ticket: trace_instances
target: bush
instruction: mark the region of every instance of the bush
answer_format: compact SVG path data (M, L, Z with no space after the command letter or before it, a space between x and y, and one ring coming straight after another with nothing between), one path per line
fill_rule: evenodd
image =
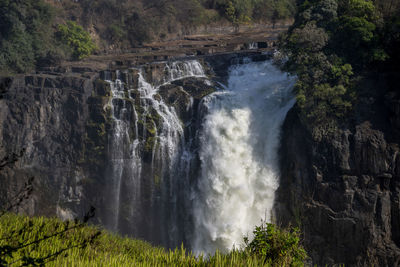
M122 28L117 24L111 24L108 28L108 33L109 39L110 39L115 42L119 42L126 38L126 33L123 28Z
M307 256L306 252L300 243L300 234L298 229L294 228L290 230L282 230L270 223L263 222L260 226L257 226L253 232L254 236L253 240L249 243L247 238L245 238L246 250L251 254L263 259L265 264L266 263L276 266L303 266Z
M72 21L68 21L66 25L60 24L58 27L58 32L57 34L62 42L68 45L72 50L72 54L75 59L82 59L91 55L95 51L96 47L88 32L87 32L79 25Z

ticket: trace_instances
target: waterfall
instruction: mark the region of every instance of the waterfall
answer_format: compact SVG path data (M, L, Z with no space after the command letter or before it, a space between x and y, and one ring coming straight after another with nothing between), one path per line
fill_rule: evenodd
M280 128L288 111L295 103L295 99L291 92L295 79L280 71L268 61L234 66L230 71L226 90L214 93L205 99L204 103L207 113L204 119L200 136L200 149L201 171L196 188L193 193L194 236L192 242L192 249L198 253L213 253L218 249L222 251L228 251L234 246L238 247L242 244L244 235L250 235L255 225L259 225L262 219L270 220L275 192L278 186L279 173L277 152L279 143Z
M249 59L242 59L230 69L227 86L197 102L190 96L182 110L195 117L196 125L184 125L173 106L167 103L168 92L163 90L185 90L184 83L176 80L197 77L206 87L214 84L211 80L207 80L201 64L195 60L166 63L159 76L154 79L145 76L152 75L148 68L133 69L115 73L114 80L109 72L106 76L111 87L112 97L109 103L112 119L112 128L109 132L108 144L109 170L106 175L108 185L106 226L110 229L154 242L167 247L175 247L183 242L198 253L212 253L218 250L225 251L242 244L243 236L250 234L254 227L264 219L269 221L279 177L277 153L281 125L289 109L294 105L295 99L291 92L295 79L280 71L269 62L253 62ZM127 78L129 74L136 79Z
M112 231L117 231L120 217L120 201L122 181L124 172L128 172L132 175L133 189L132 193L133 197L138 197L139 193L138 190L140 187L140 181L137 177L141 171L141 161L138 149L138 134L135 134L135 139L131 143L129 131L130 124L133 118L137 130L137 121L138 117L135 108L130 102L126 100L126 88L124 84L121 80L121 74L117 70L115 83L108 79L111 88L112 98L108 104L111 108L111 115L113 120L113 124L111 134L111 138L109 138L108 153L110 160L110 170L109 177L111 178L110 199L111 205L107 225ZM132 118L131 115L130 109L133 110L134 117Z
M146 79L146 71L142 68L116 72L114 81L110 73L105 73L105 77L111 88L112 97L108 105L111 109L112 127L110 131L108 148L109 164L106 176L108 188L105 226L111 230L129 234L169 246L175 242L182 242L176 227L176 216L179 212L177 200L178 191L184 181L179 180L180 166L185 165L189 152L185 150L184 129L182 123L173 107L166 104L159 93L160 88L176 80L191 77L205 77L203 67L197 60L166 63L161 79L157 83Z
M166 70L167 74L166 76L165 83L180 79L187 77L203 77L205 76L204 71L202 66L199 62L195 60L190 60L192 61L177 62L173 62L169 64L166 65Z

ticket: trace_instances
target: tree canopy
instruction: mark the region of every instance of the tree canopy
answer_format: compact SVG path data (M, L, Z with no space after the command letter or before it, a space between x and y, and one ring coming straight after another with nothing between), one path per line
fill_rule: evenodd
M295 86L298 102L303 118L307 120L310 125L320 125L343 118L351 109L357 99L357 82L355 78L367 71L373 71L378 66L395 67L398 56L399 30L398 23L400 6L397 6L397 11L382 10L382 6L387 7L385 0L372 2L367 0L300 0L298 4L298 12L294 24L290 29L287 35L281 39L281 47L289 57L285 67L289 71L297 74L299 79Z

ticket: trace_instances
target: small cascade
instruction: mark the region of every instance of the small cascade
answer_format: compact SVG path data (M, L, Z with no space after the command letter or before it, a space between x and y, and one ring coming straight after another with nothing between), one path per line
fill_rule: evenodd
M183 62L173 62L166 65L166 71L168 74L165 81L163 82L170 82L174 80L181 79L187 77L204 77L205 75L204 70L202 66L198 61L194 60L191 61Z
M111 162L110 166L111 170L108 177L111 178L110 198L109 198L112 204L110 210L114 215L109 217L112 220L107 223L109 228L115 231L119 230L120 206L120 200L123 175L127 170L132 170L128 173L135 173L140 175L141 169L141 159L137 151L138 145L138 135L135 133L135 139L131 142L129 133L131 121L133 120L136 126L138 117L134 106L126 100L126 92L124 84L121 80L121 76L119 71L117 71L115 83L109 80L112 96L109 105L111 108L111 114L113 121L113 125L111 131L111 137L109 138L108 153ZM133 188L140 188L140 180L136 179L131 180L134 184ZM139 198L138 192L135 192L134 197ZM132 119L131 115L132 110L134 115ZM110 74L106 76L110 78Z
M257 50L258 48L258 43L256 42L250 42L252 43L248 43L248 49L251 50Z
M156 142L153 147L152 158L156 156L162 161L163 171L172 168L175 157L180 139L183 135L183 128L181 122L173 108L166 105L162 99L156 100L154 96L158 91L158 87L154 87L144 79L143 74L139 72L139 85L138 89L140 93L141 102L141 106L144 110L142 116L144 119L143 128L149 122L145 119L153 115L160 116L159 121L160 125L158 125L159 129L154 121L151 123L154 131L154 135L153 137ZM144 134L143 139L147 139L146 133L146 129L142 128ZM159 147L158 151L154 151L156 147Z
M159 93L160 87L177 80L189 77L205 77L202 65L196 60L166 63L161 84L155 85L146 80L146 72L142 69L129 70L122 73L117 70L115 80L108 80L111 86L112 96L109 105L111 109L113 124L109 138L109 152L110 162L108 178L110 191L109 198L109 215L110 219L106 226L110 229L129 234L169 246L182 241L182 237L175 237L181 234L176 227L179 210L178 205L181 186L181 167L190 157L190 151L186 150L184 128L174 108L166 104ZM126 77L133 74L137 82L130 84ZM104 76L110 78L110 73ZM188 106L187 111L192 107Z

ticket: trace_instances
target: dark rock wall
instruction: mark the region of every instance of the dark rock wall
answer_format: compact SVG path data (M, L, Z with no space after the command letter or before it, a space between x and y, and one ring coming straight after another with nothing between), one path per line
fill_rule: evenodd
M0 103L0 152L1 156L24 150L23 157L17 162L15 167L7 168L0 173L1 192L3 202L12 197L30 176L35 176L35 182L33 196L19 208L30 214L57 215L68 218L80 214L80 210L76 208L73 212L62 209L70 206L83 207L85 201L81 184L86 178L85 173L77 163L82 156L87 121L89 116L89 111L87 102L92 93L93 87L93 82L96 77L94 73L84 75L71 73L67 75L38 74L19 76L12 78Z
M364 266L398 266L400 261L400 166L399 131L399 101L394 92L379 92L375 95L360 95L360 100L355 109L355 117L349 127L344 127L329 134L312 135L298 115L296 107L289 112L283 127L281 154L281 182L276 203L276 220L284 224L298 225L303 230L305 245L314 264L323 265L340 264ZM377 87L382 91L382 87Z
M0 207L4 207L20 190L29 177L35 177L33 195L16 208L20 212L32 215L58 216L65 219L70 219L83 216L90 206L96 207L96 215L92 222L106 225L114 206L110 205L110 190L111 186L109 145L111 144L113 121L110 108L111 94L110 84L105 79L116 80L117 71L95 71L85 68L67 70L59 68L33 74L0 79L0 158L23 151L22 158L15 164L0 171ZM164 188L163 184L169 184L168 179L162 182L161 163L155 162L152 167L152 150L155 145L153 123L161 130L160 117L155 110L147 115L146 121L148 125L143 125L143 104L138 91L138 68L118 72L125 85L125 99L115 99L116 110L121 106L117 103L122 101L128 110L130 123L128 143L138 138L140 142L139 152L142 162L141 199L137 209L138 213L123 212L132 205L131 174L127 171L122 180L120 205L121 209L118 231L164 245L169 246L169 239L164 228L174 228L169 221L163 222L159 219L174 216L161 196L172 189ZM184 134L191 151L196 150L195 138L201 119L198 115L199 105L202 98L215 90L214 86L205 82L205 78L185 78L160 87L159 92L153 97L158 100L162 98L167 105L174 107L184 126ZM145 64L142 68L146 80L154 85L160 85L165 77L165 63ZM184 191L178 195L180 208L177 217L185 217L189 204L183 199ZM139 136L135 136L134 106L139 117L138 130ZM185 239L182 232L178 245ZM199 164L195 158L192 164ZM170 218L172 223L177 218Z

